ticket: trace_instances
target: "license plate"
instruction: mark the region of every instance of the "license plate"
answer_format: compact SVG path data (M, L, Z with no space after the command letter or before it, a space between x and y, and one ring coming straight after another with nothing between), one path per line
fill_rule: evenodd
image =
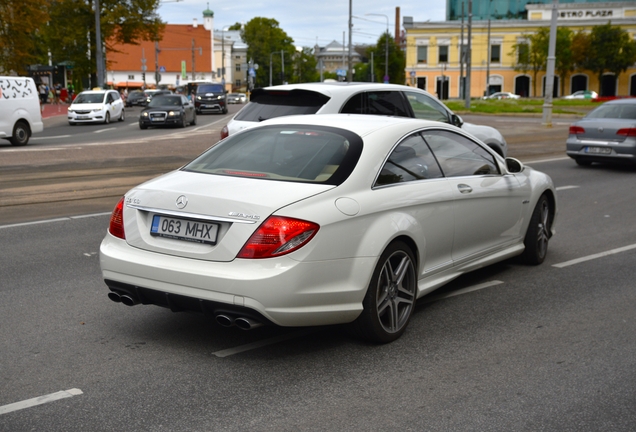
M154 117L150 120L155 121L162 121L165 119L158 117Z
M586 153L601 154L611 154L612 150L611 148L607 147L586 147Z
M80 120L89 119L89 116L83 115L81 115L76 117L78 118L76 119Z
M218 229L218 224L169 217L158 215L154 215L150 232L152 236L162 237L185 241L209 244L216 244Z

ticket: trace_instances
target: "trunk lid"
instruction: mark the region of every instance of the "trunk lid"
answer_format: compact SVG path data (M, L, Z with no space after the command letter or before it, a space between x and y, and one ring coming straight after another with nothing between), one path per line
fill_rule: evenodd
M124 221L126 240L131 246L155 252L196 259L227 262L234 259L248 239L268 216L285 206L336 187L331 185L288 182L205 174L182 171L175 171L136 187L126 194L124 209Z

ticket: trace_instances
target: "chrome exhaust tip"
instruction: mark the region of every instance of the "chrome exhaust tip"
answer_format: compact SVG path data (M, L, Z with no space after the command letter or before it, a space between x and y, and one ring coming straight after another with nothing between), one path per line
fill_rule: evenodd
M129 306L133 306L139 303L140 302L136 299L128 295L122 295L120 296L122 304Z
M122 302L121 296L118 293L114 292L109 292L108 294L108 298L112 300L114 302L118 303Z
M245 317L239 317L234 322L236 326L243 330L250 330L259 327L263 325L262 323Z
M225 327L230 327L234 325L235 323L234 319L226 315L220 314L215 317L218 324Z

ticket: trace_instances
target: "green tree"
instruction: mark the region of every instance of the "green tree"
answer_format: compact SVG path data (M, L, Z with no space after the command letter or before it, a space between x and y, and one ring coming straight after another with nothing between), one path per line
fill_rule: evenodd
M299 52L298 50L294 58L294 76L292 82L302 83L303 82L315 82L319 80L319 73L316 68L317 64L316 58L313 54L313 49L308 47L303 47Z
M628 32L619 27L613 26L609 22L605 25L599 26L595 26L592 30L589 36L589 47L588 54L583 63L583 67L593 72L597 75L599 82L599 88L598 93L602 95L602 78L605 72L611 72L615 74L616 79L632 65L636 62L636 41L632 40Z
M90 74L96 83L96 41L94 0L57 0L50 3L49 14L51 19L43 31L47 45L51 53L53 63L68 62L74 66L74 76L84 77ZM114 44L136 44L143 40L159 40L165 25L156 13L161 0L100 0L100 27L106 60L108 60L108 52L113 50Z
M377 44L367 50L369 57L373 52L374 61L375 82L383 82L384 77L386 70L386 59L387 37L388 39L388 74L390 83L403 84L405 80L405 70L406 60L404 52L396 46L394 39L386 31L378 40Z
M0 5L0 72L4 74L14 72L20 75L27 75L28 65L42 62L45 58L46 52L40 42L40 30L49 19L47 8L49 1L35 0L1 0Z
M270 18L256 17L245 24L241 30L241 38L248 46L247 55L248 59L259 65L254 82L254 87L264 87L269 85L270 77L270 60L272 73L271 78L273 86L289 80L292 75L292 63L296 51L292 40L279 26L278 21ZM285 77L283 77L283 61L284 57L284 65Z

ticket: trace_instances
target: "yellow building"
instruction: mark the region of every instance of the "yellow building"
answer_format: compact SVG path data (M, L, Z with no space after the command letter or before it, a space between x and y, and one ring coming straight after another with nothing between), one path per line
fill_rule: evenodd
M517 71L513 69L516 62L515 45L527 42L526 35L534 33L540 28L550 26L552 4L527 4L527 20L509 20L473 21L471 31L472 48L470 86L470 96L475 98L484 96L488 85L490 93L499 91L515 93L525 97L543 97L544 91L545 71L539 71L535 78L532 71ZM463 90L460 94L460 76L466 76L466 62L460 63L462 32L465 51L468 44L468 21L426 22L414 22L412 17L404 17L403 23L406 34L406 84L418 87L444 98L463 98ZM610 24L621 27L636 41L636 1L606 3L581 3L559 4L557 26L566 26L574 32L581 30L590 31L593 26ZM555 77L554 96L563 96L579 90L593 90L604 96L636 96L636 65L617 77L610 73L605 73L600 84L597 75L589 71L578 71L566 77ZM565 80L563 93L560 80Z

